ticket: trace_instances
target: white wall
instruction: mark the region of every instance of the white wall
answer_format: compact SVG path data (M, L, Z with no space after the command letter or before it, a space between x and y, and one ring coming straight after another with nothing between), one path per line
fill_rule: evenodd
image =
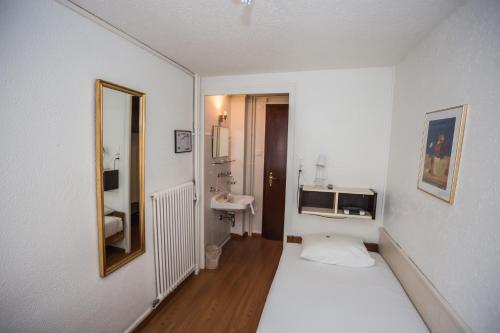
M398 65L396 70L395 93L385 215L385 227L466 322L477 332L500 332L500 259L500 224L498 218L498 205L500 201L500 156L499 152L500 136L500 91L499 87L500 69L500 2L473 1L460 8L445 21ZM454 206L447 204L421 191L416 188L425 112L464 103L468 103L470 107L460 167L458 187Z
M131 249L131 235L130 194L132 190L129 183L131 172L130 166L131 158L130 154L131 114L131 95L104 87L102 96L103 100L103 145L104 149L103 160L103 168L112 170L116 167L119 172L119 181L118 188L113 190L104 191L104 205L118 211L125 212L124 239L114 243L113 245L124 249L127 254ZM115 161L116 156L120 158Z
M129 210L130 210L129 187L129 168L130 158L129 154L130 148L129 138L130 134L130 117L131 99L130 95L104 87L103 92L103 108L105 111L103 114L103 145L104 149L103 160L103 168L111 170L115 168L119 170L119 185L117 189L104 192L104 197L105 205L119 211L126 212L126 220L130 221ZM114 162L116 156L121 157Z
M2 229L0 233L0 332L122 332L150 307L155 295L152 228L151 193L192 179L192 154L174 154L173 129L188 129L192 128L193 92L193 78L164 61L53 1L0 1L0 98L2 102L0 117L0 189L0 217ZM104 279L99 277L95 177L95 81L99 77L146 93L146 253Z
M393 68L368 68L364 69L336 70L250 75L202 78L202 94L227 93L233 94L290 92L290 116L294 117L290 123L289 132L291 134L289 142L296 150L289 155L293 162L294 170L288 170L285 231L289 234L299 235L308 233L334 231L358 235L369 241L378 241L378 228L382 223L382 212L387 164L392 104L393 76ZM312 183L315 171L314 166L319 153L327 154L328 160L327 172L328 182L336 185L374 188L379 194L377 220L373 222L361 221L352 219L338 220L297 214L296 192L298 163L302 158L305 168L303 183Z

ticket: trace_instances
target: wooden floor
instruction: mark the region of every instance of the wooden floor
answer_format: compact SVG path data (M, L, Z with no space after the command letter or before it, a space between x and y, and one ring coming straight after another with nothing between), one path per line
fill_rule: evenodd
M255 332L257 328L266 298L281 256L282 242L278 241L267 240L260 237L232 238L224 247L218 269L213 271L207 270L201 271L199 275L190 277L172 294L164 300L155 313L139 326L137 332Z
M132 254L139 249L140 245L140 238L139 221L132 221L131 226L131 250L128 254L122 249L117 247L111 246L106 246L106 265L107 267L111 266L120 261L126 257Z

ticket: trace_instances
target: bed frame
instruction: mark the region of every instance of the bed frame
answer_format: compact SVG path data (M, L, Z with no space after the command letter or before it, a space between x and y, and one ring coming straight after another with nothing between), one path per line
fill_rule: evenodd
M105 245L111 245L114 243L123 239L125 235L123 230L110 236L106 238L105 239ZM123 226L125 226L125 214L124 212L116 211L111 212L113 213L108 214L108 216L112 216L119 217L122 219Z
M444 298L410 258L406 254L399 245L387 232L384 228L380 228L379 251L403 287L412 302L431 332L440 332L467 333L472 331L468 326L451 307L448 302Z
M373 252L379 252L383 257L399 281L411 301L431 332L458 333L468 333L473 332L468 326L451 307L448 303L427 278L401 248L397 242L390 236L384 228L380 228L380 237L379 244L371 243L365 243L367 250ZM302 237L298 236L287 236L287 243L302 243Z

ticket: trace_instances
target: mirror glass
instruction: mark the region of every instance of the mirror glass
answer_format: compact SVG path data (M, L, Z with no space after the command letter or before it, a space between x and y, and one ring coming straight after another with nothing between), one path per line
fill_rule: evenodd
M229 157L229 128L217 126L213 126L213 130L212 155L213 158L224 157Z
M99 79L96 90L96 131L98 210L99 243L100 255L100 270L101 276L105 276L130 261L144 252L144 147L144 94Z

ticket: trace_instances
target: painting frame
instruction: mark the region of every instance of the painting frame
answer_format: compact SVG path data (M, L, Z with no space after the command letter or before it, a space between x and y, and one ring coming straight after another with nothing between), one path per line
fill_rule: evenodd
M455 199L459 169L462 151L466 121L469 109L468 104L463 104L426 113L422 138L421 154L417 184L418 189L450 204L454 203Z
M174 130L175 144L175 153L187 153L192 152L192 131L188 130Z

